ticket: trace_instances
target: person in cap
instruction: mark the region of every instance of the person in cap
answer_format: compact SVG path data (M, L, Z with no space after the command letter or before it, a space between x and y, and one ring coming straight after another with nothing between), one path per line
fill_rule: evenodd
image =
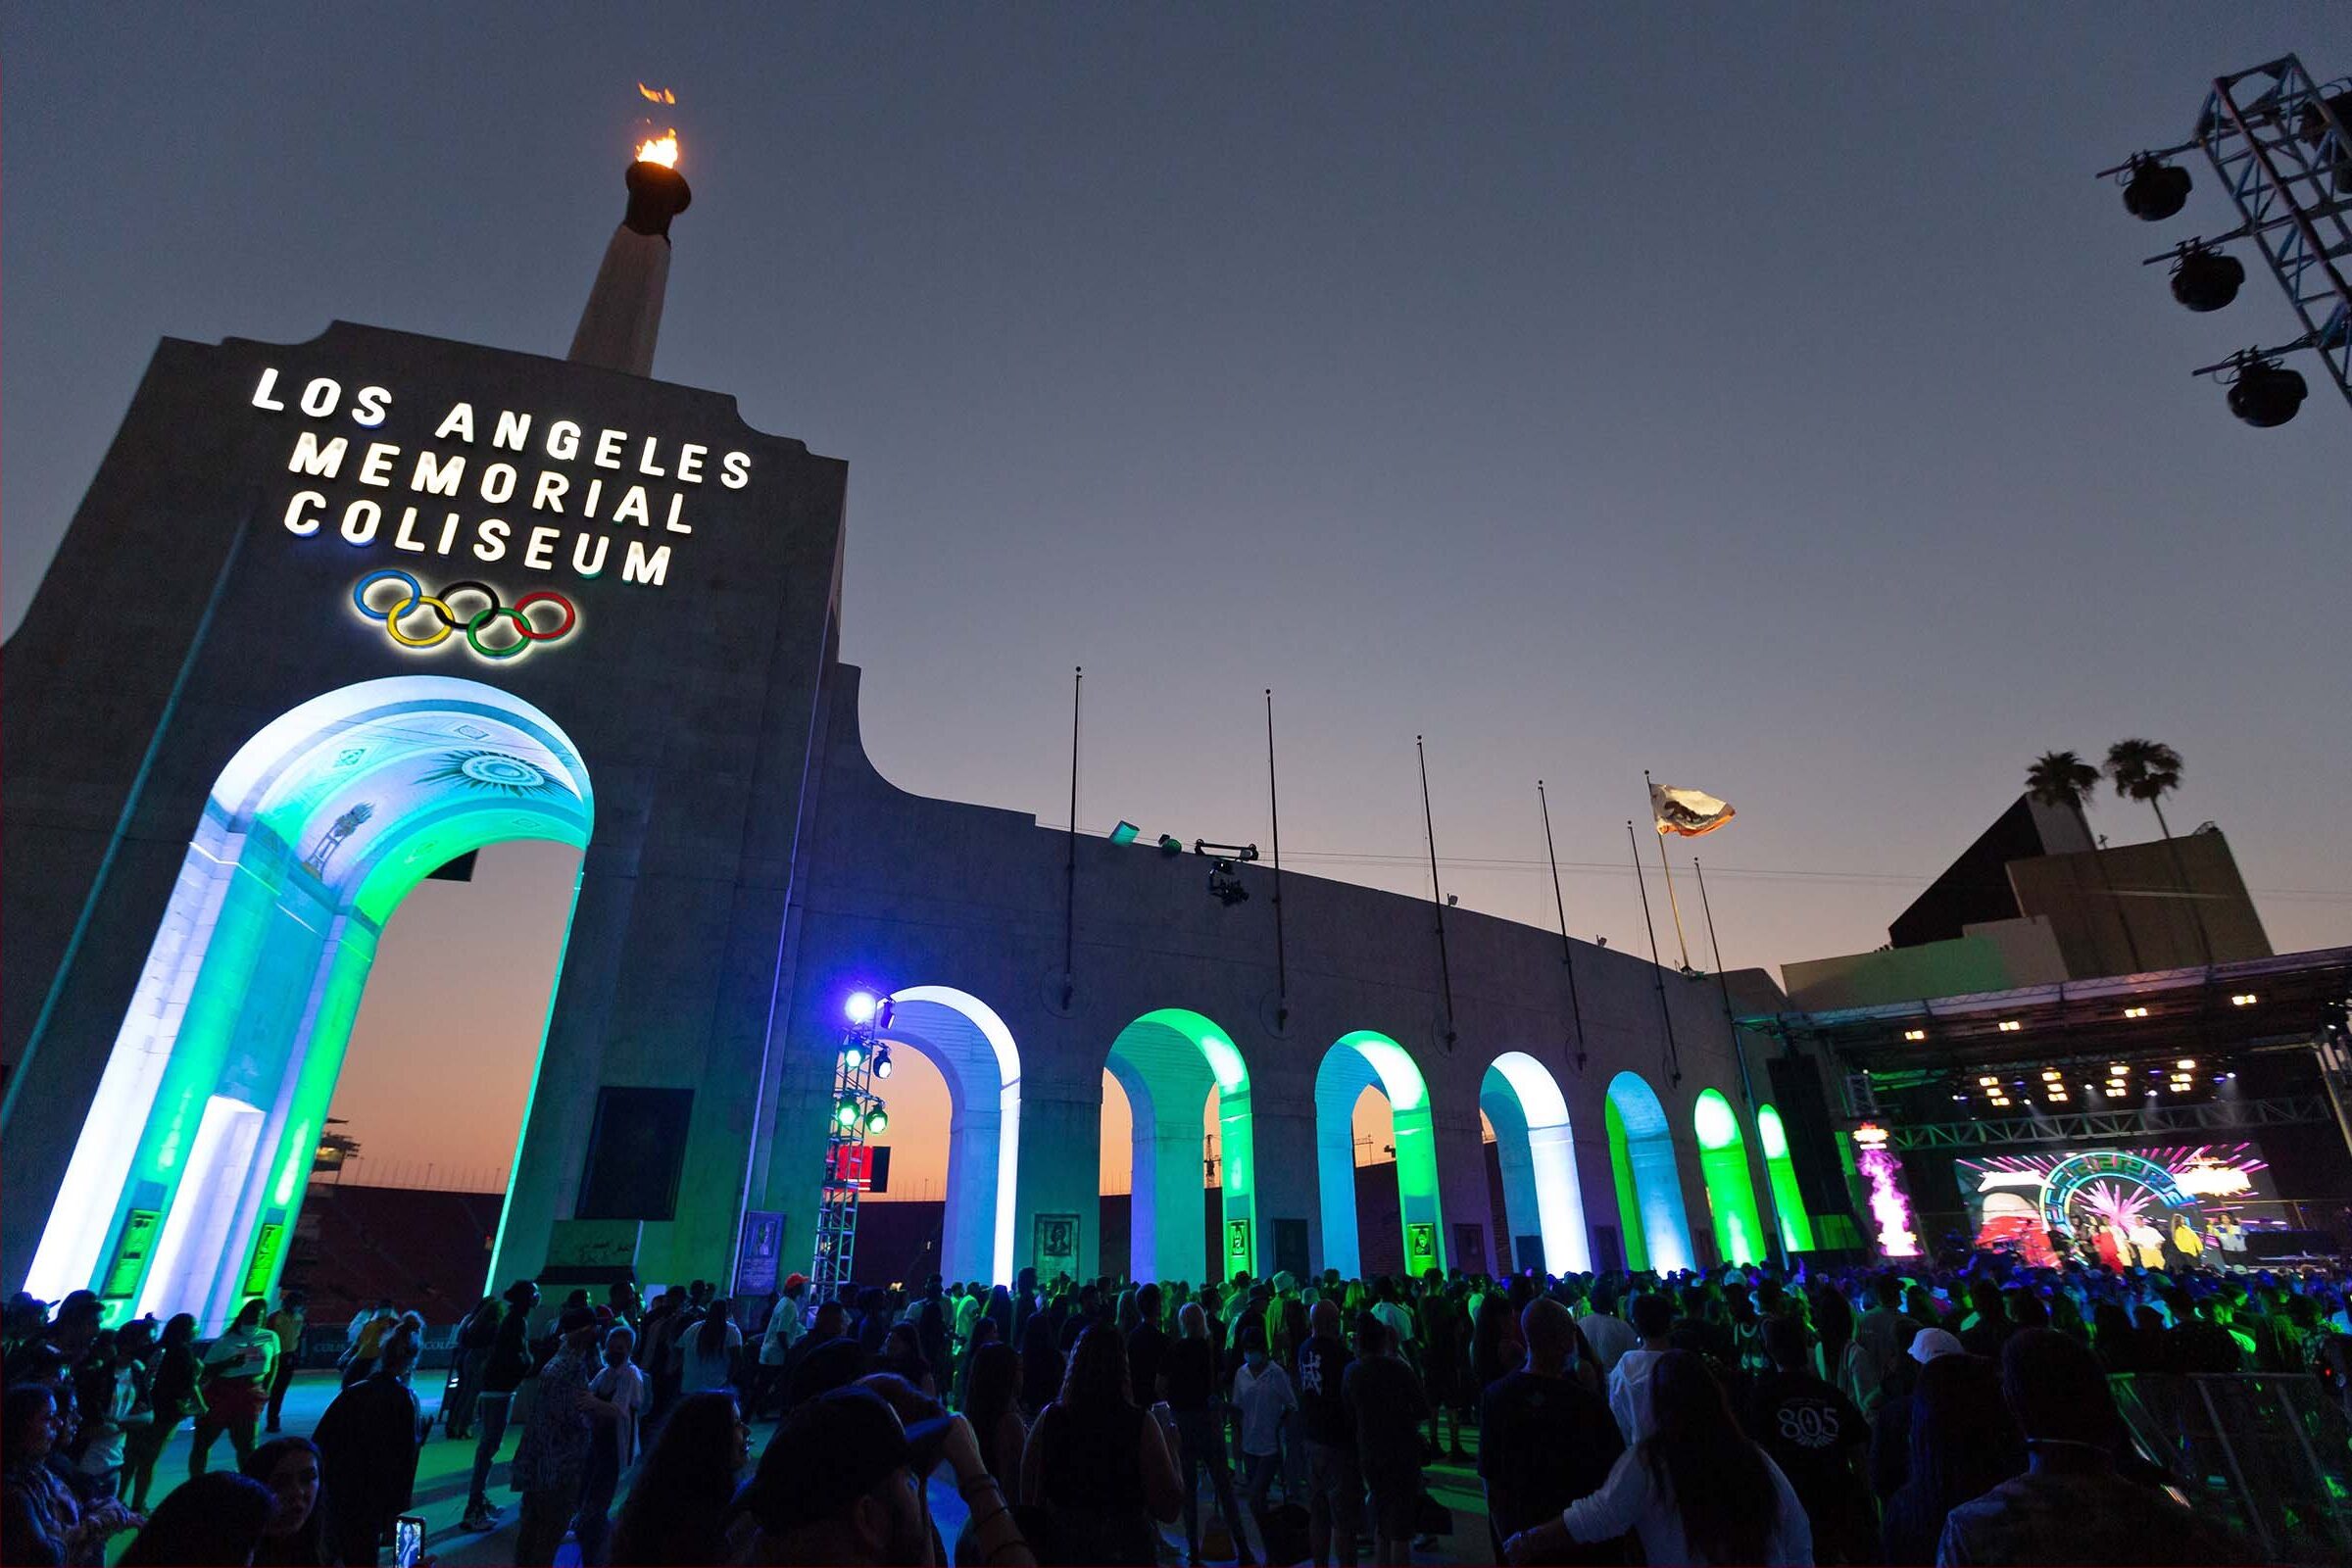
M1004 1568L1034 1568L1036 1560L995 1478L988 1473L970 1424L958 1415L904 1425L890 1404L870 1389L840 1388L795 1404L781 1422L740 1502L757 1526L758 1538L748 1560L778 1565L882 1565L932 1568L942 1560L925 1494L925 1477L946 1463L970 1513L957 1558Z
M1908 1480L1912 1423L1917 1409L1915 1394L1923 1368L1936 1358L1965 1353L1957 1337L1945 1329L1917 1329L1881 1391L1881 1401L1872 1413L1867 1465L1872 1492L1884 1501Z

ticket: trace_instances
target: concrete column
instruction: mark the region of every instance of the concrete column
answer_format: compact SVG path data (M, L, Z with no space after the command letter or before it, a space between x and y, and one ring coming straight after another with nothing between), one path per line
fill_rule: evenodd
M668 227L670 219L686 208L692 197L685 181L671 168L642 161L631 164L627 177L630 199L627 217L609 242L566 358L573 363L593 365L650 377L662 316L671 254Z
M1441 1231L1441 1267L1470 1267L1476 1260L1460 1255L1461 1227L1472 1225L1483 1239L1484 1272L1494 1272L1500 1257L1494 1235L1483 1138L1475 1106L1468 1116L1433 1117L1440 1184Z
M1286 1227L1303 1223L1306 1240L1305 1271L1316 1272L1334 1260L1322 1231L1317 1165L1315 1120L1310 1097L1300 1097L1307 1108L1301 1113L1268 1108L1273 1097L1260 1090L1253 1090L1252 1142L1255 1164L1256 1207L1259 1232L1255 1240L1258 1274L1269 1275L1292 1260L1282 1258L1277 1249ZM1353 1251L1353 1237L1348 1237L1348 1250Z
M1037 1216L1074 1215L1078 1229L1078 1254L1071 1272L1081 1280L1100 1274L1100 1164L1101 1082L1099 1074L1086 1081L1057 1081L1025 1071L1022 1088L1015 1227L1012 1242L1012 1268L1036 1264L1043 1280L1049 1266L1037 1257Z

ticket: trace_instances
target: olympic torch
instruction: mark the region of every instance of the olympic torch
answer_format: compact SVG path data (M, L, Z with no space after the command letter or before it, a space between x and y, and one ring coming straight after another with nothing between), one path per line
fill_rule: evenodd
M629 199L623 219L608 244L566 359L643 376L651 375L670 263L669 223L691 204L691 190L677 169L679 141L673 128L666 135L642 141L624 178Z

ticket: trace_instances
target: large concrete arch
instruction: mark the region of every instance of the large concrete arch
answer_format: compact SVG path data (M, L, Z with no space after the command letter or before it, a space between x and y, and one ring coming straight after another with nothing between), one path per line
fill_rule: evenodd
M1168 1007L1146 1013L1119 1031L1104 1065L1129 1098L1133 1128L1130 1274L1133 1279L1200 1281L1255 1269L1256 1240L1253 1143L1249 1069L1228 1034L1204 1015L1188 1009ZM1200 1144L1202 1108L1212 1087L1219 1096L1219 1150L1223 1246L1219 1273L1212 1275L1205 1255Z
M1707 1087L1692 1102L1692 1124L1699 1151L1700 1172L1711 1216L1718 1255L1727 1261L1743 1264L1761 1261L1765 1255L1765 1236L1749 1172L1744 1139L1737 1111L1722 1091Z
M194 1310L205 1330L218 1330L243 1298L268 1290L283 1265L311 1165L384 922L415 884L450 859L491 843L535 837L586 847L595 812L586 771L570 739L535 706L480 681L402 675L354 683L309 699L262 727L223 766L208 795L27 1274L28 1287L51 1298L74 1289L98 1289L112 1312Z
M971 994L948 986L922 985L892 992L893 1016L885 1036L894 1044L918 1051L939 1068L951 1094L952 1114L940 1269L946 1276L1011 1284L1020 1123L1021 1059L1011 1032L996 1011Z
M1396 1166L1406 1266L1411 1273L1446 1265L1446 1248L1441 1208L1435 1140L1427 1082L1410 1054L1393 1038L1375 1031L1359 1030L1344 1035L1325 1053L1313 1085L1324 1264L1351 1277L1360 1273L1351 1132L1353 1106L1364 1088L1378 1086L1390 1101L1395 1127Z
M1774 1208L1779 1220L1784 1246L1789 1252L1812 1251L1816 1245L1809 1217L1803 1205L1782 1118L1774 1105L1768 1102L1757 1107L1758 1146L1765 1161Z
M1556 1079L1538 1059L1520 1051L1498 1055L1483 1075L1479 1105L1494 1130L1510 1236L1504 1240L1505 1256L1515 1267L1531 1267L1531 1259L1511 1257L1507 1250L1519 1236L1539 1237L1544 1254L1541 1267L1551 1273L1592 1268L1584 1206L1575 1164L1569 1110Z
M1691 1268L1695 1262L1668 1115L1654 1089L1638 1072L1622 1070L1610 1080L1605 1101L1612 1165L1629 1262L1663 1273Z

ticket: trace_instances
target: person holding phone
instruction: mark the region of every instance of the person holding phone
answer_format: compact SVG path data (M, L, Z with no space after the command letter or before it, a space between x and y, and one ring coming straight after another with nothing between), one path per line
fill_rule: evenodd
M420 1350L416 1335L404 1327L381 1340L371 1374L340 1392L322 1414L315 1434L321 1464L330 1548L347 1568L374 1568L381 1544L396 1521L413 1503L421 1425L417 1400L406 1380Z
M201 1362L201 1388L206 1406L195 1422L189 1465L191 1478L205 1474L212 1446L224 1431L229 1437L240 1467L254 1450L259 1424L267 1404L277 1352L277 1337L263 1325L267 1302L255 1297L241 1309L230 1328L205 1349Z

